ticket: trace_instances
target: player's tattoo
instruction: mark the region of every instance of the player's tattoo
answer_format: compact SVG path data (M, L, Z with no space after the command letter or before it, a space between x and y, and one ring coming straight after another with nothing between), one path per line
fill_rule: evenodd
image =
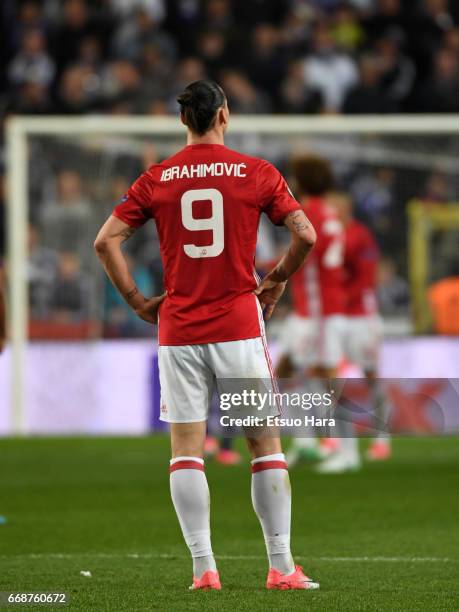
M291 213L287 216L287 220L291 222L295 231L299 233L309 228L311 224L303 212L298 210Z
M123 238L123 242L127 240L135 233L136 229L132 227L128 227L122 230L121 230L120 234Z
M126 299L129 300L133 298L139 291L137 287L135 286L133 289L126 293Z

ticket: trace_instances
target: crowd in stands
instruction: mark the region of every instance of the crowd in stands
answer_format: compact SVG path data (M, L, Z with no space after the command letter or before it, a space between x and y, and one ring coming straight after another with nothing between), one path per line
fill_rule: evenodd
M160 114L176 112L176 96L184 84L207 75L221 82L228 94L232 111L236 113L342 113L459 112L459 3L451 0L138 0L3 0L1 4L2 21L0 67L0 111L20 113L143 113Z

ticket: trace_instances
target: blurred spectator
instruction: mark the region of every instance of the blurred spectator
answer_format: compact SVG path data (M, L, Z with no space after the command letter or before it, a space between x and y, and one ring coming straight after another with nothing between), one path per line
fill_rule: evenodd
M46 37L49 33L50 29L50 24L43 13L42 3L37 0L27 0L24 2L18 3L16 19L14 25L9 33L11 45L16 48L18 47L25 33L31 30L40 30Z
M49 89L45 86L39 83L27 82L20 86L10 102L10 108L13 112L21 114L34 114L38 115L43 114L49 114L52 110L54 108L49 95Z
M459 58L454 52L446 48L442 48L437 54L435 58L434 70L431 75L425 82L421 88L416 102L418 111L434 113L454 113L459 112Z
M381 216L387 214L394 203L395 199L395 175L394 171L388 168L380 168L373 172L361 173L351 186L351 191L355 204L356 215L371 225L374 230L377 230L378 221Z
M343 4L337 8L332 20L332 35L337 47L344 51L354 52L362 45L364 38L364 32L357 16L356 12L351 5Z
M384 245L387 250L393 253L397 245L397 237L400 238L400 233L391 231L395 222L399 228L403 228L404 214L400 220L396 205L397 200L396 189L396 173L390 168L379 168L374 171L363 171L351 185L351 192L354 197L356 217L371 228L379 243Z
M57 193L55 201L48 202L43 206L40 216L40 224L44 245L61 253L71 251L77 253L83 261L87 260L91 251L88 241L93 225L91 206L83 194L81 180L77 172L70 170L63 170L57 176Z
M228 63L227 50L227 42L225 37L220 31L214 30L205 30L197 37L197 48L198 56L205 66L209 77L218 80L219 74Z
M167 61L161 53L160 47L154 43L147 43L143 49L141 65L142 74L147 83L142 84L162 93L166 91L168 82L170 78L171 70L174 66L172 61Z
M30 224L28 232L28 266L29 300L32 320L43 320L49 315L49 311L53 286L56 277L58 264L58 257L56 251L41 245L41 240L38 228Z
M227 34L234 24L234 19L232 13L230 0L204 0L204 14L203 16L204 26L208 29L218 30Z
M314 26L313 21L315 11L311 5L302 3L297 3L288 13L280 30L281 43L291 54L295 58L303 56L309 51L309 41L311 37L311 33Z
M304 68L304 77L309 86L320 90L324 98L325 110L329 112L338 112L348 91L358 81L358 73L354 62L349 56L342 53L336 48L330 27L326 25L319 25L314 32L313 53L305 59Z
M74 66L66 70L62 76L58 93L58 109L60 113L67 114L78 114L87 112L94 109L101 95L100 88L101 86L100 79L89 66Z
M382 85L383 67L380 57L368 54L361 57L359 64L360 74L360 82L350 90L346 96L343 105L343 112L349 114L385 114L393 112L399 109Z
M195 40L194 33L198 29L202 28L201 18L201 0L167 0L167 20L166 22L167 30L173 34L177 41L182 55L190 55L195 52L194 45Z
M366 32L369 38L374 40L386 35L389 30L396 31L402 31L406 23L403 12L401 0L374 0L372 4L377 6L370 16L364 22Z
M309 87L304 81L303 75L304 69L302 60L293 60L288 67L287 76L281 84L280 97L280 103L281 111L287 113L310 114L316 114L321 112L323 107L323 96L319 90Z
M459 57L459 28L457 27L451 30L450 30L445 34L444 39L444 46L458 57Z
M50 299L50 306L49 321L56 323L65 323L80 322L86 320L89 316L90 293L91 281L90 276L82 272L81 268L81 264L77 254L72 252L64 252L59 255L57 273L51 290Z
M403 316L408 313L409 305L409 290L408 283L397 272L395 263L392 259L384 258L380 261L378 273L378 298L380 311L383 316Z
M113 102L129 102L133 104L138 101L138 95L140 92L141 80L141 76L139 71L134 64L125 60L119 60L111 63L107 66L102 77L101 92L104 99Z
M410 58L403 54L401 49L402 41L400 35L395 32L391 32L385 37L378 40L376 45L376 49L381 62L382 72L382 77L381 84L386 95L395 102L401 105L407 98L413 87L416 75L416 70L413 62ZM398 109L395 105L393 109Z
M447 175L440 171L435 171L428 176L424 190L420 196L421 200L428 204L448 203L454 200L455 191L448 179Z
M252 41L250 53L245 59L244 66L247 70L248 75L254 85L270 95L272 100L276 100L278 96L278 88L285 70L285 58L280 45L280 39L278 31L273 25L262 23L256 26L252 34Z
M102 50L100 40L94 35L89 35L82 39L79 45L76 58L75 63L81 66L89 67L96 71L100 70L103 64L102 55Z
M160 23L165 19L166 13L166 0L110 0L110 4L116 15L123 18L130 15L133 11L140 10L145 12L156 22Z
M163 116L168 114L170 109L166 100L160 99L150 100L144 109L144 113L152 115Z
M105 306L106 310L105 319L107 328L106 333L109 337L130 336L142 336L151 334L151 326L143 321L135 314L109 280L105 277L105 293L106 291ZM147 268L138 262L137 264L131 256L126 253L126 259L130 271L136 285L141 293L146 296L152 296L157 292Z
M432 68L432 59L442 44L445 34L454 28L455 24L455 20L449 9L449 4L448 0L423 0L420 2L421 10L416 19L411 23L412 40L412 44L419 66L425 66L428 70Z
M171 85L170 90L170 94L168 102L168 110L173 113L179 109L176 99L178 94L182 92L185 87L190 83L207 77L204 64L201 60L196 57L186 57L178 64L175 76L175 80Z
M83 40L93 33L100 36L100 32L96 32L95 24L91 22L88 8L85 0L64 0L61 16L62 21L59 24L54 39L54 54L58 63L58 67L60 71L70 62L76 59L81 44Z
M229 105L233 113L238 114L260 114L270 112L271 106L269 99L264 93L256 89L249 80L243 73L236 71L228 71L223 74L222 83L223 87L227 95Z
M145 10L138 10L122 21L114 35L112 45L113 51L116 57L129 60L133 62L140 61L143 48L148 44L154 44L158 49L165 62L169 62L175 59L177 51L175 43L169 34L160 29L160 24L155 19L153 15Z
M251 27L258 23L266 23L279 24L285 18L292 3L290 0L233 0L232 4L234 8L234 13L237 23L244 23Z
M8 72L10 81L13 85L17 86L26 83L35 83L45 87L49 86L55 74L55 64L46 51L46 41L41 31L37 29L33 29L24 32L19 53L15 56L10 64Z

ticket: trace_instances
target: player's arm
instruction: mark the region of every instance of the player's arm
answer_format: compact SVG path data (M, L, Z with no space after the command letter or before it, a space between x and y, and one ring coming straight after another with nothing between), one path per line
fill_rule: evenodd
M129 270L121 247L124 242L131 237L136 230L116 217L111 215L100 230L94 244L95 249L109 278L129 305L139 317L148 322L156 324L158 320L158 309L166 294L148 299L140 293Z
M284 292L287 280L302 266L313 247L316 241L316 233L312 225L302 210L295 210L287 215L284 221L285 226L290 230L291 240L288 250L279 262L265 277L260 285L255 291L261 304L265 306L264 315L267 321L271 316L276 304Z
M0 354L3 350L5 345L6 339L6 313L5 300L2 280L0 276Z

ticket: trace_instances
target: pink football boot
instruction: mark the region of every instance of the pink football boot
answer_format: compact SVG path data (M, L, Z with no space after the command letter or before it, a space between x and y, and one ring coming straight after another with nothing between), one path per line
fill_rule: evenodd
M208 570L203 574L201 578L193 577L193 585L188 588L191 590L221 590L221 584L218 571L214 571Z
M392 454L391 445L389 441L383 440L374 440L371 444L367 451L367 459L371 461L384 461L390 459Z
M282 590L319 589L319 583L314 582L304 574L301 566L295 566L295 570L291 575L286 575L274 568L269 569L266 585L266 589Z

